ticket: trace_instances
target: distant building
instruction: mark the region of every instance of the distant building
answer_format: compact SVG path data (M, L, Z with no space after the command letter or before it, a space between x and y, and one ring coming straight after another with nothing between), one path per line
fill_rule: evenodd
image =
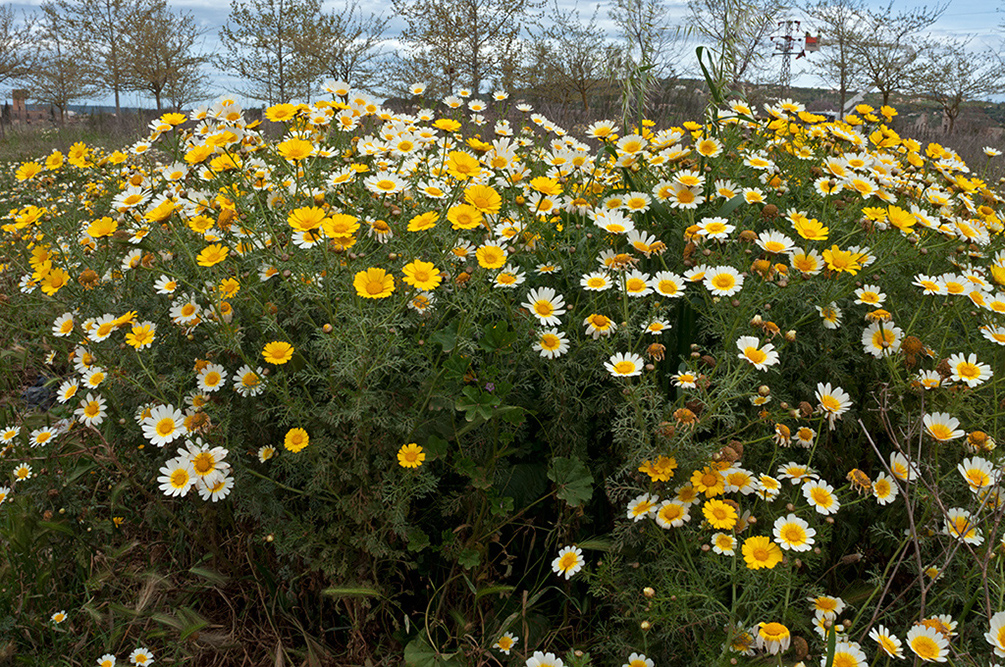
M28 91L24 89L16 89L12 91L13 104L9 106L5 104L4 113L5 119L13 124L18 125L49 124L53 122L54 116L52 108L48 106L27 104Z

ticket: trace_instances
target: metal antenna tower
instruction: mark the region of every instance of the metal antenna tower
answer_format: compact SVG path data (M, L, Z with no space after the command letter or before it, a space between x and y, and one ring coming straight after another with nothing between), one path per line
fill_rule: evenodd
M780 55L782 59L780 79L780 85L785 96L789 94L791 83L791 56L804 53L803 48L799 44L803 40L798 34L801 21L795 20L778 21L779 30L784 34L772 36L771 39L775 47L775 54Z

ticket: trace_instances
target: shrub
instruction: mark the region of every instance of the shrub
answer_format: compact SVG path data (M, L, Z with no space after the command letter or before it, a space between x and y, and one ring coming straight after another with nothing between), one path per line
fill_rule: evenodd
M147 642L139 606L123 631L106 633L115 611L65 587L92 575L82 560L75 574L56 570L58 550L118 548L139 532L164 539L173 558L220 587L229 579L274 590L305 654L366 655L424 665L518 662L617 660L720 664L764 654L856 665L904 640L903 652L973 664L1005 646L994 630L1001 592L997 437L1005 305L1000 198L949 149L902 138L888 126L896 112L884 106L831 124L785 100L758 116L738 101L680 129L593 124L581 141L520 104L518 121L493 126L454 97L445 113L394 114L351 92L309 105L277 104L265 113L287 131L268 141L232 100L155 121L149 138L111 155L84 146L12 169L11 210L3 227L9 274L20 282L8 305L46 325L29 327L30 358L47 364L57 404L10 417L3 438L11 478L4 537L16 546L3 566L23 583L6 590L23 650L59 650L45 624L55 604L77 615L80 641L95 653L121 651L127 638ZM176 594L166 636L199 633L212 604ZM178 659L199 647L176 645ZM883 649L865 640L890 635ZM334 627L313 613L336 614Z

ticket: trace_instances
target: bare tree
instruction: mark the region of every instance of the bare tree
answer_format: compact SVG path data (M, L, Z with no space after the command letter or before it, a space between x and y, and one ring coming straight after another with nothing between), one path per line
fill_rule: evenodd
M664 0L614 0L609 16L619 28L624 44L621 61L623 88L623 111L626 116L632 107L640 115L644 115L651 103L653 95L658 87L672 85L679 73L676 66L681 59L681 53L685 31L672 21L668 6Z
M465 86L477 93L484 82L494 78L505 81L507 71L512 72L514 61L520 49L520 36L525 26L537 17L531 14L542 6L541 0L391 0L394 9L407 23L399 38L408 52L399 62L398 76L420 77L440 92L452 92L457 86Z
M195 47L202 34L193 17L189 14L171 12L164 0L156 0L156 4L147 18L131 30L131 39L126 45L126 54L131 65L131 73L136 89L148 93L155 98L157 111L162 110L163 96L169 85L183 77L191 78L198 77L200 67L207 61L206 57L196 52Z
M820 50L813 58L813 64L818 75L828 84L839 90L840 104L839 111L843 113L849 91L854 90L863 80L863 71L854 55L853 46L862 39L863 14L865 10L864 0L818 0L802 7L820 33Z
M0 7L0 85L5 84L9 81L23 78L28 72L31 59L32 34L34 23L34 17L23 13L19 16L11 5L5 4Z
M201 67L182 70L169 80L164 90L164 96L170 103L172 108L177 111L183 110L186 106L198 101L212 97L213 93L210 88L210 80Z
M948 3L930 8L926 6L904 11L894 11L894 1L889 4L878 9L866 9L861 12L860 37L852 42L852 54L862 68L865 84L878 90L882 95L884 105L888 105L892 93L902 89L906 81L905 72L920 55L918 36L921 32L935 23L948 7Z
M84 47L76 37L68 31L69 22L57 4L47 1L40 6L41 15L33 42L33 53L27 78L31 87L31 97L40 102L54 106L59 112L60 124L64 121L66 108L71 102L89 97L99 90L99 86L95 84Z
M380 47L386 39L385 32L390 19L372 14L365 15L358 5L358 0L351 0L345 9L319 12L315 22L304 26L293 37L293 48L306 62L317 78L328 77L350 83L359 88L375 88L380 60L383 54Z
M788 11L788 6L779 0L688 0L690 23L698 36L703 36L712 42L712 49L718 53L718 72L719 84L735 90L758 73L769 51L765 47L766 39Z
M219 32L225 51L215 59L217 66L242 78L248 85L237 92L251 98L271 104L309 95L312 73L308 62L296 50L295 41L299 32L318 22L321 9L321 0L231 0L231 9L228 22Z
M1000 61L993 51L973 52L968 49L970 39L936 43L928 43L923 50L924 55L916 61L906 73L907 85L910 92L940 105L945 119L947 135L952 133L964 103L985 98L1000 91L1004 79Z
M529 49L523 81L540 93L564 103L576 97L585 110L589 110L591 93L608 85L622 56L622 48L608 41L605 32L597 23L597 10L588 23L583 23L577 10L563 11L556 2L550 16L550 25L534 38Z
M63 31L72 33L84 50L85 61L91 68L93 81L99 90L113 93L117 115L121 115L120 94L134 87L132 77L133 70L127 47L133 29L151 20L155 4L150 0L54 0L58 3L64 22Z

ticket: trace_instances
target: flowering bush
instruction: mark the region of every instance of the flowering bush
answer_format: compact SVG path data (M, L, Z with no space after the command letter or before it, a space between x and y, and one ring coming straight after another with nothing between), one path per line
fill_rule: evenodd
M78 488L85 471L108 476L110 512L129 488L132 522L184 533L226 575L293 582L320 576L312 592L348 623L334 630L301 616L307 649L328 644L415 664L588 664L591 655L633 666L777 659L861 666L881 655L977 665L1004 653L998 431L1005 322L1005 261L1000 196L949 149L902 138L888 126L897 112L885 106L831 123L783 100L758 115L739 100L679 129L629 128L598 121L578 139L521 104L512 122L505 94L497 94L495 125L450 97L443 112L395 113L335 82L328 101L271 106L265 115L285 132L269 141L232 100L155 121L148 138L112 155L81 146L12 168L11 209L2 226L11 308L46 322L30 332L30 358L49 365L55 405L10 416L1 436L9 479L0 510L51 511L46 523L74 535L96 518L53 524L47 484ZM47 621L54 598L72 619L72 594L46 579L23 612ZM228 545L254 539L283 570L274 576L228 558Z

